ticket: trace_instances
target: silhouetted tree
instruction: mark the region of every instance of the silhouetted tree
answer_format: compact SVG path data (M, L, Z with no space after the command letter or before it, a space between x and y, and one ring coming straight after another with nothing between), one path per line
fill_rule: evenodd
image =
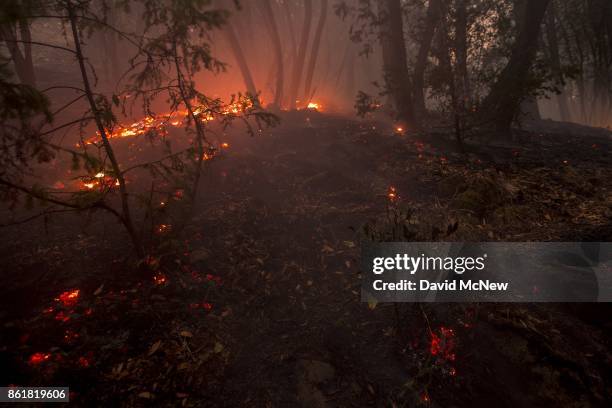
M289 106L291 109L295 109L297 105L297 100L299 97L299 92L303 70L309 41L311 23L312 21L312 0L304 0L304 18L297 57L294 63L289 96Z
M482 105L488 110L491 120L499 131L508 131L520 112L521 104L530 94L529 74L537 52L540 27L544 17L549 0L527 1L521 16L520 30L512 48L508 62L493 85L489 94Z
M379 0L380 34L380 39L382 47L383 67L386 91L390 96L393 103L397 118L413 128L419 127L414 112L408 67L403 25L403 14L400 0Z

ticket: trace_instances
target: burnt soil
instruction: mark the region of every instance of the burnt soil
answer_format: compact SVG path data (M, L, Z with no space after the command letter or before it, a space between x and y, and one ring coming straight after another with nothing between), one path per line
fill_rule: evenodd
M71 406L253 406L257 407L554 406L608 406L612 368L610 306L606 304L458 304L402 305L361 303L358 259L365 224L384 230L389 211L409 211L414 239L464 241L612 241L612 186L609 131L546 121L515 132L515 138L494 140L492 134L470 141L462 152L449 135L433 133L422 135L397 134L388 123L361 121L313 112L283 114L281 125L249 139L240 131L224 136L232 148L208 164L194 212L184 228L174 230L155 255L155 281L138 270L126 236L115 222L101 213L59 216L1 228L0 345L1 384L71 386ZM61 292L79 289L75 303L56 300ZM391 201L387 194L392 185L400 198Z

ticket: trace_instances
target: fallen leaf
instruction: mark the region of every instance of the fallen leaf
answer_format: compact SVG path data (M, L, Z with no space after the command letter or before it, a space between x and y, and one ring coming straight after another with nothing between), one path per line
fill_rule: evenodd
M184 330L180 332L180 336L182 337L186 337L189 338L193 337L193 334L191 332Z
M97 288L93 294L95 295L93 296L97 296L101 294L104 287L104 284L101 285L101 286Z
M323 245L323 247L321 251L322 252L329 253L334 252L334 249L330 246L326 244L327 245Z
M160 347L162 343L162 340L159 340L153 344L150 349L148 355L150 356L154 354Z

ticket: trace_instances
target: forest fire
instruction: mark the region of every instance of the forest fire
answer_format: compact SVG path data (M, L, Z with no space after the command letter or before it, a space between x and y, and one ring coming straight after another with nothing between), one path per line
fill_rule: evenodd
M609 265L612 130L603 128L612 122L612 35L609 0L187 0L165 1L65 0L33 1L0 1L0 254L5 273L0 275L0 377L14 388L64 386L71 406L265 407L300 406L481 407L500 402L516 407L607 406L611 365L606 302L612 293L600 278Z

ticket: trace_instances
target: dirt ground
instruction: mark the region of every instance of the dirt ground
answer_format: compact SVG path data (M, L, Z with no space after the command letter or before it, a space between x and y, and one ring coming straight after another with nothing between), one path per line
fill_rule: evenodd
M0 363L2 384L70 385L74 406L127 406L396 407L419 406L608 406L612 391L608 379L612 373L610 305L606 304L491 304L379 305L361 303L358 261L361 244L368 239L365 226L387 237L389 212L410 214L407 238L426 240L481 241L612 241L611 134L607 131L546 122L517 131L515 139L485 144L473 139L462 153L450 136L442 134L410 135L396 132L389 123L356 120L314 112L283 113L281 125L249 139L237 131L225 136L232 149L209 164L190 224L171 237L173 257L161 251L155 279L139 274L130 255L129 244L119 227L99 214L60 216L46 223L42 219L1 229L2 245ZM389 200L391 186L399 197Z

